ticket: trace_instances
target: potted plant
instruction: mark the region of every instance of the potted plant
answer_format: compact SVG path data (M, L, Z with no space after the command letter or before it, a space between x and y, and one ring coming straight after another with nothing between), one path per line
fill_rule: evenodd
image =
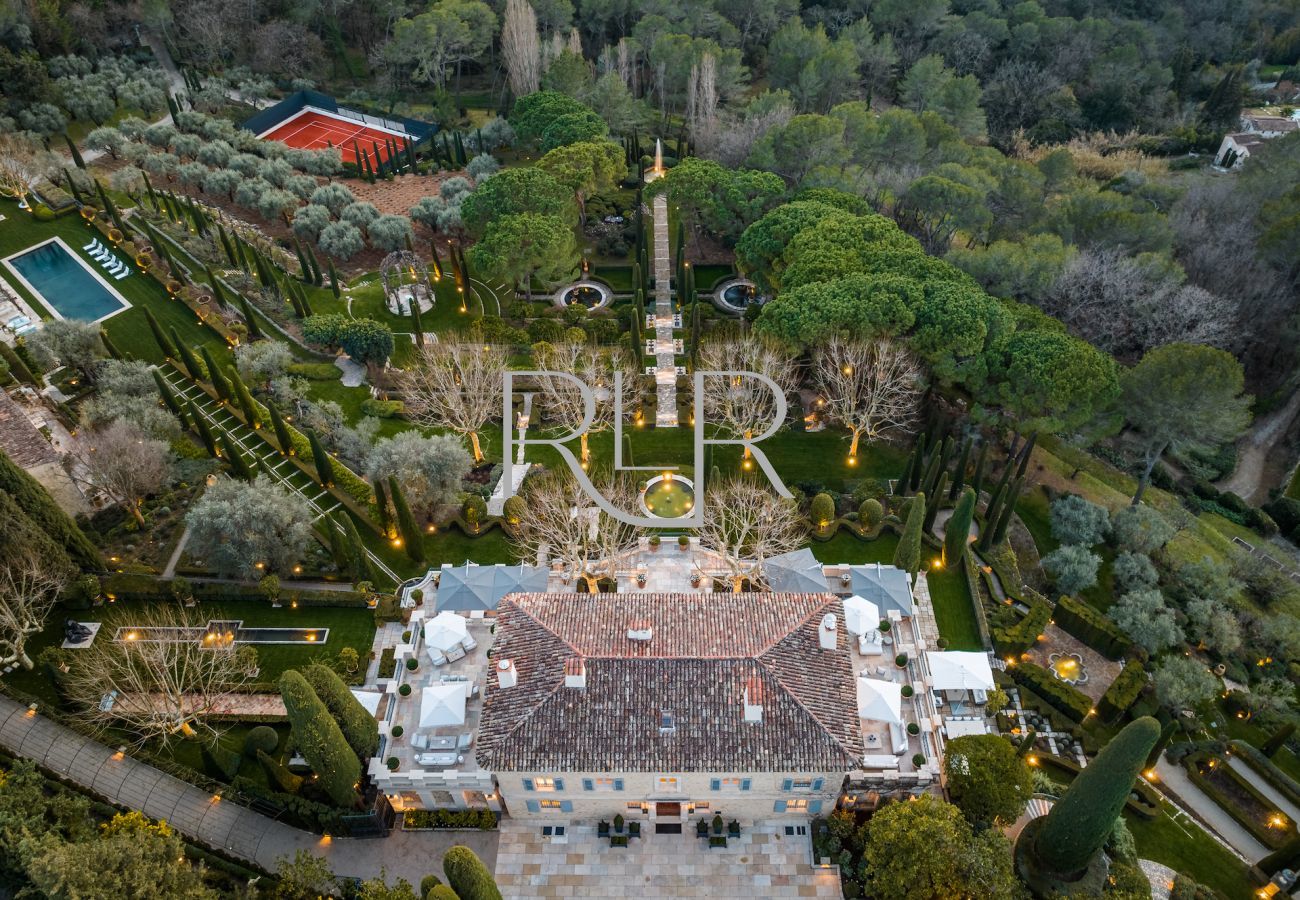
M411 591L411 597L417 607L421 607L423 605L424 595L423 589L417 588Z
M602 820L598 824L598 836L603 837L608 836L610 829L610 822Z
M405 665L409 671L414 671L418 669L419 663L418 658L414 656L407 658Z
M840 575L840 582L842 586L847 587L851 584L851 572L846 571Z
M411 638L412 634L411 630L403 630L402 637L402 643L409 643Z
M912 762L914 766L919 767L924 765L926 761L925 755L918 753L912 756Z
M403 697L408 697L411 693L411 685L404 683L398 687L399 694Z
M387 768L391 771L395 771L399 768L400 760L396 757L389 757L386 762Z
M939 650L946 650L949 645L949 643L947 639L943 637L939 637L937 640L937 645Z
M729 836L738 836L740 833L740 826L737 820L733 820L729 822L727 827Z
M710 836L709 843L710 848L725 848L727 845L727 838L719 834L719 835Z
M896 656L895 661L896 666L901 669L907 668L908 660L908 655L905 653L901 653Z
M652 552L657 552L662 540L658 534L654 534L649 537L648 542L649 547Z
M903 685L900 691L902 697L909 698L913 696L915 692L913 687L909 684L907 685Z
M693 572L691 576L690 582L692 587L699 587L703 578L699 572Z
M629 836L639 838L641 830L641 823L638 821L633 821L628 823Z
M703 818L697 821L696 829L698 837L704 837L708 836L709 826L708 820Z
M912 736L918 735L920 731L919 725L915 723L909 723L906 727L907 733Z
M620 834L623 833L625 823L625 819L621 814L617 814L614 819L614 826L615 832Z
M678 542L679 548L683 551L688 551L690 544L690 540L688 536L683 534L678 537Z
M400 739L404 732L403 726L399 725L392 726L390 733L391 737L395 740Z
M637 572L636 578L637 586L643 588L645 587L647 579L646 573L642 572Z
M723 825L723 820L720 814L715 814L712 821L712 830L715 835L719 835L722 833Z
M889 633L891 629L891 623L887 620L881 620L878 626L878 630L883 634Z

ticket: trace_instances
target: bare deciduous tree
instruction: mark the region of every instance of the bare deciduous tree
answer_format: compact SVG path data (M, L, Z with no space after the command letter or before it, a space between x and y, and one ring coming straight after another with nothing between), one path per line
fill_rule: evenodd
M813 379L823 398L826 417L850 430L851 442L848 456L851 465L856 462L860 440L875 441L890 431L905 431L914 420L924 388L921 365L907 348L888 339L854 340L837 335L814 354Z
M476 464L484 460L478 432L501 409L502 375L507 367L506 353L499 348L483 345L433 343L421 348L416 359L399 377L408 415L418 424L429 427L446 428L469 438Z
M712 553L726 569L734 591L740 591L745 579L756 585L763 583L763 565L772 557L795 550L804 545L806 530L800 522L794 501L780 497L766 482L740 476L707 485L703 525L698 531L699 545Z
M637 547L640 529L619 520L597 507L572 476L558 473L530 481L523 495L527 508L515 530L514 542L520 557L526 563L557 564L566 579L583 579L594 593L599 579L615 575L620 558ZM637 494L625 479L592 478L598 489L619 509L633 512Z
M1044 310L1059 318L1083 338L1116 356L1133 358L1156 346L1177 342L1226 346L1235 335L1236 313L1230 300L1188 283L1139 259L1111 250L1080 252L1067 266L1044 298Z
M209 613L199 614L176 605L158 605L141 607L132 616L131 624L120 629L117 635L102 635L89 649L79 653L66 681L71 695L78 700L87 723L98 729L125 726L145 739L154 738L167 743L179 736L191 739L201 731L216 732L208 717L227 703L251 679L251 670L233 642L233 634L208 629Z
M26 652L26 644L29 637L40 632L45 626L47 618L66 579L65 573L45 563L33 554L26 554L12 561L0 569L0 666L19 664L28 669L33 669L33 663Z
M718 97L717 92L717 71L716 58L711 54L707 53L702 56L697 71L694 67L692 71L693 80L692 101L694 115L691 119L692 129L710 128L714 125L717 114Z
M140 525L145 525L139 506L142 499L166 486L173 476L172 454L168 443L151 436L136 424L124 419L119 419L106 427L83 435L73 455L81 465L72 469L75 478L79 469L84 469L84 480L101 490L116 502L126 507Z
M581 461L585 467L590 461L588 435L612 428L615 420L615 373L622 373L625 415L627 404L626 400L634 384L636 372L629 355L618 348L597 346L580 343L540 344L535 349L536 361L541 369L572 374L589 387L596 400L592 422L580 437ZM585 398L575 385L562 378L541 378L542 407L551 418L575 430L581 425L586 411Z
M721 111L713 119L701 122L695 131L694 137L701 156L712 159L732 168L741 166L749 155L755 143L771 129L785 125L794 115L793 105L779 104L760 113L740 116Z
M53 154L47 151L30 135L23 133L0 134L0 195L21 200L30 192L37 181L57 169L57 161Z
M538 91L542 71L540 42L536 14L527 0L507 0L501 39L501 46L511 90L517 98Z
M770 427L777 414L777 398L767 384L747 375L707 376L704 381L703 405L709 424L726 428L736 436L748 439ZM792 393L797 385L795 363L789 353L775 344L751 338L745 340L731 339L706 343L699 351L699 366L701 370L757 373L771 379L786 396ZM750 453L747 447L744 452L745 468L750 468Z

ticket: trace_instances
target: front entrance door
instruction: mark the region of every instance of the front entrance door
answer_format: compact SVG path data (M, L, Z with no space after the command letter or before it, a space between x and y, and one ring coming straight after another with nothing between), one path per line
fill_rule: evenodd
M681 819L682 804L678 802L655 802L655 817L658 819Z

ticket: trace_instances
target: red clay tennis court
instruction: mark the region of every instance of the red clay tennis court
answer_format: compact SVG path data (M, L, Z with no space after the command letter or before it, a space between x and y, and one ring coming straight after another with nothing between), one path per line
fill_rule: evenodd
M312 109L305 109L259 136L263 139L281 142L292 148L318 150L333 146L339 148L344 162L357 163L356 147L358 147L373 160L377 151L381 160L386 160L388 155L386 141L396 139L401 148L411 139L402 133L368 125L354 120Z

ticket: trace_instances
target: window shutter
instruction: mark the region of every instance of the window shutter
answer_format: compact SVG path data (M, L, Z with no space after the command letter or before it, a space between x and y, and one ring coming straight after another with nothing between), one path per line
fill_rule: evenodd
M715 792L721 790L721 780L716 778L710 780L710 790Z
M560 792L565 790L564 779L560 778L554 778L554 787L555 791Z
M807 809L810 814L818 814L821 812L822 804L822 800L815 800L809 802Z
M776 800L774 806L774 812L782 813L786 811L787 801L783 800Z
M526 800L527 810L534 813L540 812L540 806L538 801L529 799L531 800Z
M522 780L524 791L534 791L535 789L533 779L525 778Z
M590 792L594 790L594 783L592 779L582 779L583 790Z
M741 780L741 791L747 791L751 790L752 780L747 778Z
M572 812L573 808L572 801L565 800L560 802L560 808L562 812Z
M787 792L792 790L793 783L793 779L784 779L782 783L781 790Z
M812 790L819 791L823 789L824 779L818 778L813 781L812 786Z
M614 791L624 791L624 780L620 778L618 779L614 779Z

